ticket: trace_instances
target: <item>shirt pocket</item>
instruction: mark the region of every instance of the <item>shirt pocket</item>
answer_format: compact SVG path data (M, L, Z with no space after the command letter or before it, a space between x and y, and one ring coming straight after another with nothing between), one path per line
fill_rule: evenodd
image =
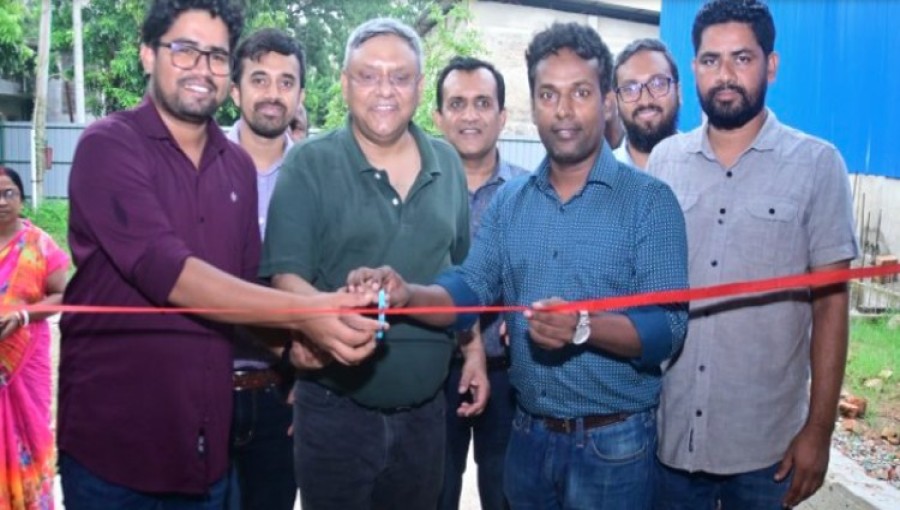
M770 197L762 196L745 201L739 209L741 226L733 231L739 236L740 252L742 258L748 263L775 266L792 264L796 256L794 248L800 238L799 207L797 203L782 197Z

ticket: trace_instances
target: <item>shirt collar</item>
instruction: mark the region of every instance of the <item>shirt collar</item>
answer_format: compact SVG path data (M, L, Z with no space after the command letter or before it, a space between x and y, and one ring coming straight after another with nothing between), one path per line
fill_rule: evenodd
M344 126L337 131L336 135L343 145L350 159L352 167L360 172L375 171L376 169L370 164L366 158L353 134L352 127L352 117L348 115ZM443 173L437 162L436 156L426 134L411 120L408 124L408 130L413 137L419 151L421 160L421 171L436 175Z
M148 137L158 139L169 139L174 145L178 146L178 142L174 138L162 119L153 100L147 93L140 104L134 109L136 119L141 126ZM229 142L219 125L212 118L206 123L207 137L207 141L204 153L208 151L223 152L227 147Z
M766 108L766 119L762 127L747 150L767 151L774 150L778 144L780 122L777 119L774 113L770 109ZM707 119L704 119L700 129L688 134L687 143L687 149L689 152L702 154L711 160L715 160L716 157L709 141L708 132L709 125Z
M595 161L595 162L588 175L586 184L601 184L613 189L618 171L619 163L614 156L607 142L604 140L601 150ZM543 190L548 190L552 187L549 181L550 169L549 155L545 157L534 173L530 178Z
M241 118L239 118L228 132L227 135L228 140L240 145L240 134L245 124ZM291 139L286 130L283 136L285 140L285 144L282 156L282 160L294 144L293 140Z

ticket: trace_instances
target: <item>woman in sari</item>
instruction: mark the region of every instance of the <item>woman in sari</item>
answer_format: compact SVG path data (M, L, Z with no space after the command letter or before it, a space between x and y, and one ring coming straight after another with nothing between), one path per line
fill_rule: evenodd
M53 505L52 491L54 472L53 437L51 427L50 329L45 319L52 313L24 310L29 305L60 305L65 285L68 257L53 241L49 235L20 216L25 196L21 179L16 171L0 166L0 301L0 401L0 510L28 510L51 509Z

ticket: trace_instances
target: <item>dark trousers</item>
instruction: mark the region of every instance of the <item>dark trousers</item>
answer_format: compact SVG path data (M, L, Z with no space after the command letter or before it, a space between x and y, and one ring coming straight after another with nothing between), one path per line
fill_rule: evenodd
M286 402L286 391L274 385L262 388L238 390L233 391L232 440L232 459L233 471L229 487L228 510L293 510L297 489L294 477L292 452L293 440L288 434L293 415L292 407Z
M415 408L390 412L366 408L313 382L298 380L296 384L294 429L296 474L303 510L433 510L436 506L443 477L445 430L445 402L440 395Z
M461 399L458 388L461 375L461 366L453 365L445 385L445 394L447 405L447 443L444 481L439 508L443 510L458 510L463 477L466 466L470 439L473 444L474 456L477 466L478 487L482 510L503 510L508 508L503 491L503 471L512 422L515 412L514 397L507 370L503 368L488 371L491 395L483 414L470 418L460 418L455 414Z
M206 495L192 496L173 494L152 494L140 492L126 487L108 482L95 475L69 455L59 452L59 469L61 477L64 507L68 510L216 510L223 508L226 485L225 477L214 484Z
M766 468L749 472L731 475L718 475L701 472L692 473L668 467L656 460L657 473L654 510L778 510L783 508L782 502L791 483L792 475L780 482L774 481L774 476L777 471L778 463Z

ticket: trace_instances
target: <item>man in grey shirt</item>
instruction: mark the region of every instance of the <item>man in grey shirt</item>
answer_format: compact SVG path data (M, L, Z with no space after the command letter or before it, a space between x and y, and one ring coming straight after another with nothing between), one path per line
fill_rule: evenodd
M768 293L692 302L688 336L682 355L668 367L661 398L657 509L715 508L748 510L797 505L820 488L828 465L830 442L846 357L848 326L848 295L845 283L811 289ZM666 139L652 151L647 171L669 183L678 197L686 217L690 255L689 275L692 287L846 268L857 255L848 178L843 160L833 145L781 124L765 105L766 85L774 80L780 59L774 51L774 23L766 5L756 0L715 0L702 7L693 25L694 67L698 95L707 120L699 129Z

